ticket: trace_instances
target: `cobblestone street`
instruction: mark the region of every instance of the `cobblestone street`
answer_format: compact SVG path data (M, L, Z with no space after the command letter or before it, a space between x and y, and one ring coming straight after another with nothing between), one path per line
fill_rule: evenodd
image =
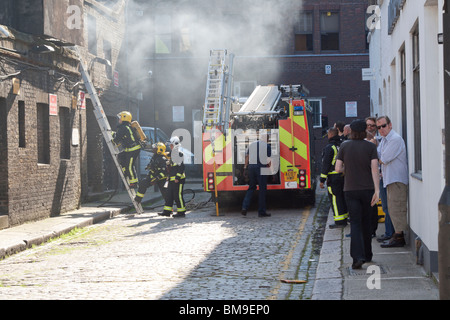
M184 219L165 218L157 215L159 208L147 210L143 215L122 214L106 221L84 228L40 246L29 249L0 261L0 299L216 299L221 300L252 299L309 299L314 281L314 274L321 243L320 235L324 223L322 217L328 213L327 197L318 196L316 206L296 209L272 209L270 218L258 218L256 212L250 211L245 218L236 210L223 211L224 215L216 216L214 204L208 201L209 195L200 192L190 204L192 208ZM306 284L290 284L280 280L306 280Z

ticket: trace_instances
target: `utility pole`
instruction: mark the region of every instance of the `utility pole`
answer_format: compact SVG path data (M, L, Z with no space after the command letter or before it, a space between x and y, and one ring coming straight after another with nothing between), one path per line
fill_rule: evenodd
M439 285L440 300L450 300L450 0L444 0L443 15L443 42L444 48L443 59L444 71L443 69L444 79L444 101L445 123L445 187L439 201L439 212L438 253Z

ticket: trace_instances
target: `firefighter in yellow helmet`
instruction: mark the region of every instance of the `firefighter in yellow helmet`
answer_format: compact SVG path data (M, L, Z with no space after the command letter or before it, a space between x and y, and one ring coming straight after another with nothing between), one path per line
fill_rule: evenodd
M138 184L138 176L136 172L136 161L138 158L140 153L141 147L139 136L136 130L131 126L132 116L130 112L123 111L117 114L119 124L116 132L113 136L113 142L118 145L122 146L123 150L118 156L118 160L124 174L128 181L130 188L137 188Z
M166 183L168 176L168 172L167 165L169 161L168 155L166 153L166 147L164 143L159 142L153 145L152 146L153 155L149 163L146 168L149 172L147 176L139 183L139 187L135 199L139 204L141 202L148 188L152 185L157 184L163 198L166 202L167 196L167 188L164 188L164 184Z

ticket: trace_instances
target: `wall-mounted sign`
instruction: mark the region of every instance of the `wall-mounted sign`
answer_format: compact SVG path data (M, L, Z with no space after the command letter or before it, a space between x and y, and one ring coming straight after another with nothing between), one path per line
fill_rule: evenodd
M362 80L365 81L374 80L375 78L373 69L369 68L362 68Z
M345 102L346 117L357 117L357 102L355 101L347 101L349 102Z
M49 94L49 115L58 115L57 97L57 95L53 94Z
M81 91L79 91L79 95L78 104L81 110L82 108L82 110L86 109L86 105L85 92Z
M184 122L184 106L173 106L173 122Z

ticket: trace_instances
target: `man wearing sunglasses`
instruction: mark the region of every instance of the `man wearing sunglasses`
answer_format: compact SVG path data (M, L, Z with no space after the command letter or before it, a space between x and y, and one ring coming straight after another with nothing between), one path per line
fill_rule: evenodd
M405 245L404 233L407 228L407 213L408 175L408 168L406 148L403 138L396 132L392 128L392 124L390 120L387 116L379 116L376 122L378 131L382 138L378 147L378 154L382 172L384 188L387 187L387 195L389 212L395 231L391 239L381 244L382 248L397 247L401 247Z

